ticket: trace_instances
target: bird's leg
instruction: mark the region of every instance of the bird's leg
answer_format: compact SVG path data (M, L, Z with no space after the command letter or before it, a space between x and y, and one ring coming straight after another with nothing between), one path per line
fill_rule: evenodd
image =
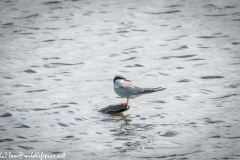
M129 98L127 98L127 100L124 104L125 107L128 103L129 99Z

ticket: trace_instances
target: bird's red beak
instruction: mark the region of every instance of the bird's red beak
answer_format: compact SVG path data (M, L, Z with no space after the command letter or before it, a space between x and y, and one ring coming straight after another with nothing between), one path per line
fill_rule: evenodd
M126 79L123 81L128 82L132 82L130 80Z

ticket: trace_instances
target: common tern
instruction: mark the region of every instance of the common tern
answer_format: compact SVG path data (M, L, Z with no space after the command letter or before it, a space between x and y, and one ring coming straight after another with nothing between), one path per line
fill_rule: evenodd
M142 88L134 86L127 82L131 82L131 81L127 79L122 76L118 75L116 75L113 81L114 83L114 90L118 96L119 95L121 97L127 98L127 100L124 104L125 107L127 105L130 98L133 99L140 96L144 94L146 94L163 90L167 88L163 88L161 87L155 88Z

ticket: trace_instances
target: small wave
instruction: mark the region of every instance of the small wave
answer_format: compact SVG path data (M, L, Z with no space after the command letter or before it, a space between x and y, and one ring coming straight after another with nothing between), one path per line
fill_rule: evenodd
M60 122L57 124L63 127L68 127L70 125Z
M196 59L191 59L185 61L198 61L205 60L207 59L198 58L194 58Z
M26 93L30 93L39 92L48 91L45 89L41 89L43 90L38 90L26 91Z
M61 1L48 1L50 2L45 2L42 4L46 5L50 5L62 3Z
M48 40L41 41L44 42L52 42L56 40L50 39Z
M19 85L15 85L11 87L30 87L32 86L18 84Z
M145 67L143 65L139 64L135 64L133 65L128 65L124 67Z
M28 70L22 71L30 74L34 73L38 73L36 71L31 69L26 69Z
M239 45L240 43L240 42L232 42L233 45Z
M207 16L214 17L225 16L229 16L226 14L215 14L213 15L204 15Z
M71 106L67 105L61 105L63 106L53 107L54 108L69 108Z
M177 133L179 132L173 131L169 131L159 136L168 137L173 137L179 134Z
M13 128L31 128L31 127L24 124L16 124L19 126L15 127Z
M221 79L226 77L223 76L204 76L199 78L206 79Z
M28 150L34 149L31 147L25 146L21 146L19 145L17 146L23 149Z
M38 111L49 110L46 108L37 108L33 109L33 111Z
M188 46L182 46L180 47L172 50L179 50L188 49Z
M153 13L149 12L145 12L145 13L150 14L170 14L174 13L181 12L180 10L171 10L173 11L160 12Z
M230 95L226 95L221 97L211 98L214 99L218 99L227 98L233 96L237 96L237 94L228 94Z
M77 65L85 63L83 62L79 62L81 63L76 63L72 64L68 63L51 63L49 64L56 65Z
M12 115L13 114L6 112L8 113L5 113L1 115L0 116L1 117L11 117Z
M11 142L15 140L7 138L5 139L0 139L0 143L5 142Z
M198 55L183 55L181 56L170 56L164 57L161 59L165 59L176 58L188 58L193 57Z
M126 59L122 60L122 61L126 61L136 59L138 57L133 57Z
M213 120L210 118L205 118L205 120L204 121L210 124L211 124L215 123L213 124L217 123L215 124L220 123L224 123L224 121L218 120Z
M160 103L167 103L165 101L159 100L155 100L153 101L149 101L147 102Z
M190 82L192 80L187 79L183 79L177 82L179 83L186 82Z
M16 19L20 19L31 18L35 18L39 16L39 14L35 14L31 15L23 17L13 18Z

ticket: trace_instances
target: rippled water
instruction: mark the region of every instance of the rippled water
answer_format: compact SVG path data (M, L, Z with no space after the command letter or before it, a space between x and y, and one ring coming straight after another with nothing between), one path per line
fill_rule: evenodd
M66 159L215 159L240 159L240 110L239 106L240 102L239 92L240 84L240 1L234 0L186 1L182 0L166 1L153 0L149 1L127 0L118 1L76 0L47 1L15 0L0 0L0 37L1 41L0 58L1 63L0 74L0 152L24 153L39 152L55 154L66 153ZM113 79L116 74L129 78L134 85L145 87L167 87L164 91L147 95L131 100L129 104L131 108L122 115L114 116L99 114L98 110L112 104L122 103L126 100L118 98L113 89Z

